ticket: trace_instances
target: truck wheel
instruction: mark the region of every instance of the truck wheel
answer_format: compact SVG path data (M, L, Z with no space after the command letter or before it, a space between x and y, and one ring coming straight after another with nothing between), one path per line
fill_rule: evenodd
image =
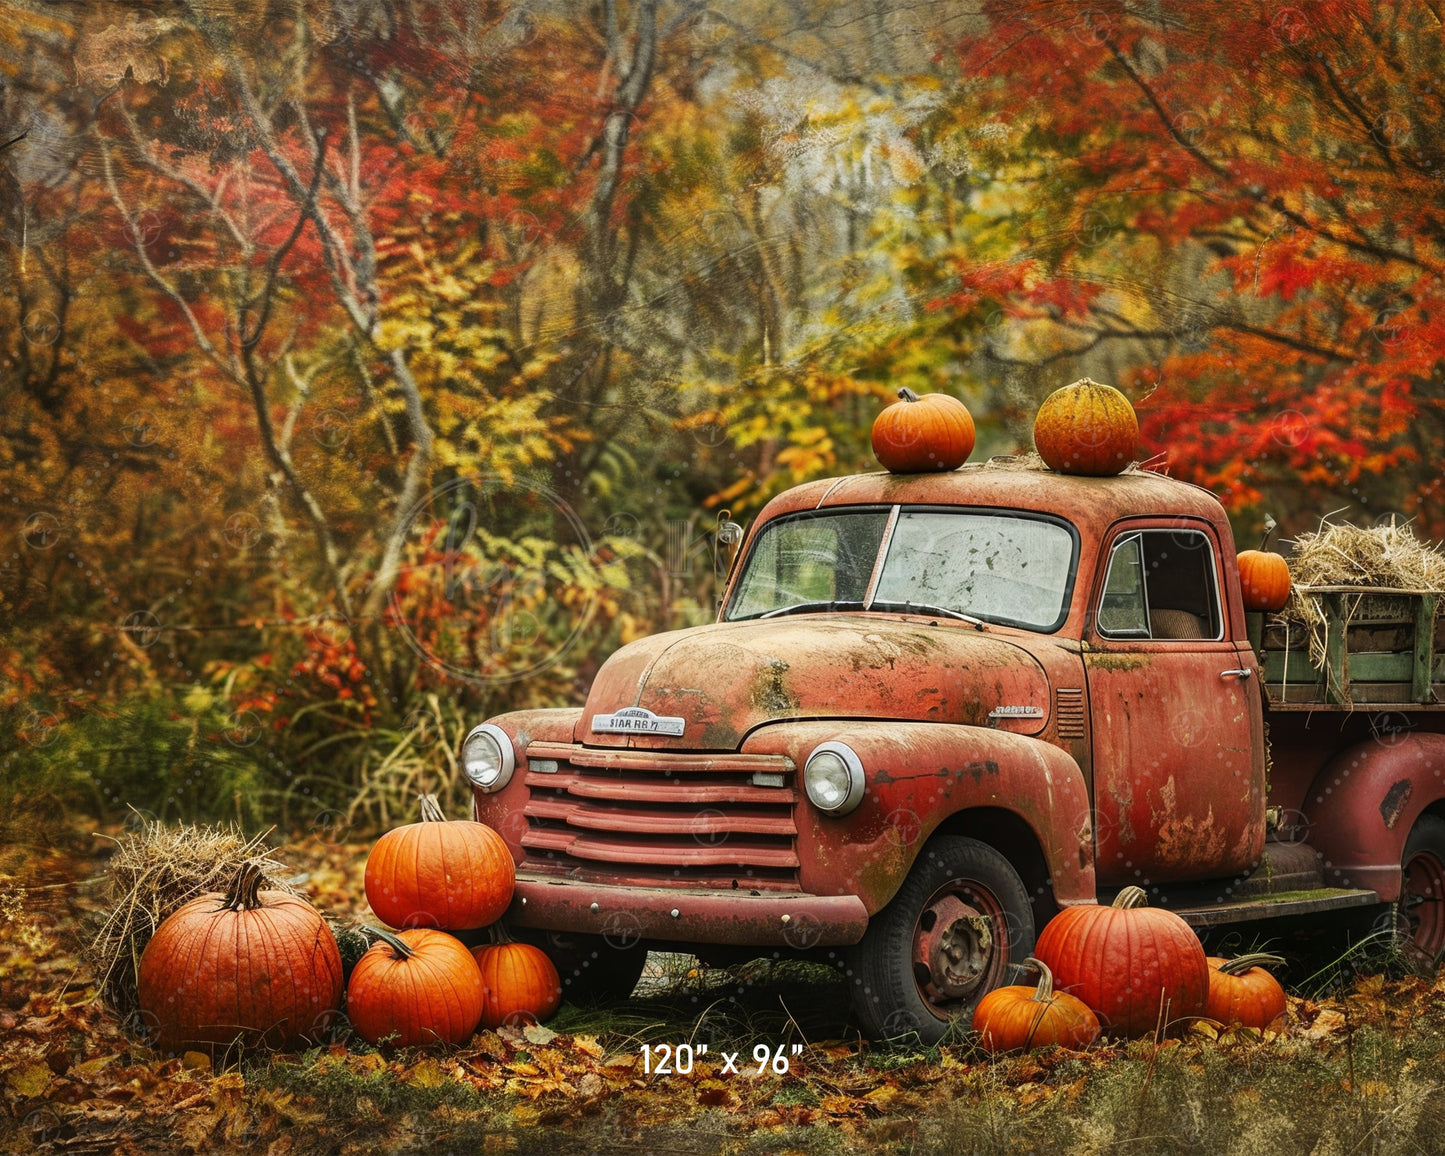
M985 843L961 836L938 836L927 845L893 900L871 920L862 940L849 952L848 971L855 1014L869 1036L879 1039L915 1035L927 1045L940 1041L956 1017L964 1017L965 1028L978 999L1008 978L1010 965L1022 963L1034 948L1035 930L1028 892L1005 856Z
M1411 830L1402 855L1402 887L1398 910L1405 950L1419 963L1433 970L1445 954L1445 821L1436 815L1426 814L1419 817Z

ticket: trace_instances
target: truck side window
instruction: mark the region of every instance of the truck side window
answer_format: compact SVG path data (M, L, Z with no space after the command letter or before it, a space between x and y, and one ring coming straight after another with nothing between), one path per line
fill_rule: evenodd
M1098 631L1105 637L1166 640L1212 640L1221 637L1222 617L1217 594L1213 551L1205 534L1190 530L1146 530L1124 536L1113 548L1098 617Z
M1123 638L1150 638L1145 589L1142 534L1134 533L1120 540L1112 551L1098 618L1098 629L1102 636Z

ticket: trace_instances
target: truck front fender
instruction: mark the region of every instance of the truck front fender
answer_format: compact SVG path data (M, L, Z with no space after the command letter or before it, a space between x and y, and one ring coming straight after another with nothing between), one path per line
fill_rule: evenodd
M1445 798L1445 734L1396 732L1346 748L1324 765L1313 781L1303 804L1311 843L1323 858L1325 882L1332 886L1367 888L1376 891L1382 901L1395 901L1400 895L1402 851L1414 822L1426 808Z
M1095 901L1095 883L1090 802L1084 777L1076 762L1063 750L1028 736L971 726L950 724L819 720L778 722L755 729L743 744L743 752L786 754L798 765L797 827L802 889L816 895L858 894L871 916L892 899L925 842L950 816L976 808L1002 809L1019 817L1031 831L1043 855L1056 902L1063 905ZM831 817L814 808L803 791L802 769L811 751L824 741L844 742L858 754L867 776L867 790L859 807L844 817Z

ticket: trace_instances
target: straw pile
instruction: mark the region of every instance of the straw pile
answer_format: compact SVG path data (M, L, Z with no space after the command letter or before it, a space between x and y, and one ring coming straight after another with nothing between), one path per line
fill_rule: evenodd
M207 892L222 891L243 864L254 861L264 870L263 887L299 893L283 880L293 872L274 858L264 843L265 834L247 838L236 828L183 825L169 826L159 821L148 821L119 839L109 863L105 905L95 920L97 925L84 952L97 973L102 998L124 1019L138 1011L136 983L140 956L159 923L189 900Z
M1289 602L1280 615L1289 622L1303 627L1308 634L1311 659L1317 667L1325 664L1325 618L1317 598L1307 591L1312 586L1352 586L1445 592L1445 556L1439 548L1418 540L1408 524L1392 519L1389 523L1365 529L1348 523L1329 525L1322 523L1318 532L1300 534L1295 540L1293 555L1288 559L1292 584ZM1442 599L1437 616L1445 606Z

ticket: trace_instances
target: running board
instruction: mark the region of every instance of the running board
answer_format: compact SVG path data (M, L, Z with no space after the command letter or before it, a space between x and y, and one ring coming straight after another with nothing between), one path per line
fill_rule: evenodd
M1163 909L1174 911L1193 927L1210 927L1252 921L1318 913L1335 910L1368 906L1382 902L1375 891L1337 888L1321 888L1259 896L1248 900L1195 906L1171 907L1160 905Z

